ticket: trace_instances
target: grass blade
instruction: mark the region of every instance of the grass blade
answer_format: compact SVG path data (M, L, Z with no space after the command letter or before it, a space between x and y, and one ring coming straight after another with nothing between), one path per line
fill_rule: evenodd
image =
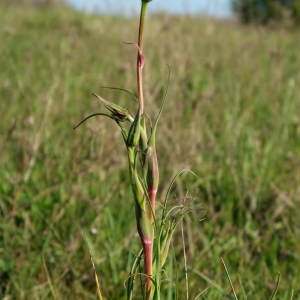
M52 281L50 276L49 273L48 269L45 262L44 256L42 256L42 258L44 269L46 273L47 280L49 284L53 298L55 299L53 300L58 300L58 297L57 297L53 287Z
M92 256L92 254L89 242L88 241L86 234L85 236L87 245L89 250L91 262L92 264L92 266L94 270L95 279L97 288L97 293L99 300L103 300L101 292L98 278L94 262Z
M234 289L234 287L231 280L227 269L224 261L222 257L221 256L221 260L222 262L227 275L231 288L234 295L234 298L237 300L238 300L236 293Z
M238 275L239 282L242 288L243 294L244 294L245 300L247 300L247 296L244 288L241 280L240 276Z
M278 272L278 276L276 286L274 291L270 299L271 300L273 300L275 297L278 290L281 276L281 274L282 273Z
M196 300L204 293L215 283L213 282L208 286L196 296L195 300Z

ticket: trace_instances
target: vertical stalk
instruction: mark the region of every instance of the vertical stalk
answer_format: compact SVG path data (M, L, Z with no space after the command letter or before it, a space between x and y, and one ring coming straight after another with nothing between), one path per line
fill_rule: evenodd
M148 4L151 0L142 0L139 27L138 43L139 51L137 57L137 87L138 93L139 107L141 115L143 114L144 110L143 85L142 68L140 59L143 52L143 41L144 27L147 8ZM146 296L146 300L150 300L151 298L152 282L150 278L152 275L152 268L153 246L153 238L145 237L141 237L141 241L143 246L144 258L144 273L148 276L145 280ZM144 119L143 117L141 125L144 129L146 128Z
M142 0L142 3L140 17L139 29L138 42L139 49L142 54L143 51L143 39L144 27L145 19L148 3L149 2L145 2ZM138 93L138 97L141 114L143 114L144 110L143 90L142 83L142 69L140 66L139 54L138 53L137 60L137 81Z

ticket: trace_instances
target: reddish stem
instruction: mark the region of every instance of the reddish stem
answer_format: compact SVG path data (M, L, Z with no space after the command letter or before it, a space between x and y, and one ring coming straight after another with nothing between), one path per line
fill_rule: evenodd
M138 43L138 49L139 49L137 57L137 85L138 93L139 107L141 115L143 114L144 110L143 88L142 73L142 68L144 63L143 50L143 42L144 24L146 13L148 2L145 2L142 0L142 4L141 8L139 28ZM145 280L146 296L146 300L150 300L151 296L152 280L151 282L152 271L153 239L149 238L141 238L144 254L144 269L145 273L148 277L147 276ZM143 118L142 126L145 130L145 121ZM155 200L155 195L154 198Z
M152 275L152 254L153 240L148 238L144 238L143 240L142 238L142 242L144 254L144 262L145 274L149 277L146 277L145 282L146 282L145 287L146 285L146 299L149 299L151 292L152 285L152 281L150 278Z

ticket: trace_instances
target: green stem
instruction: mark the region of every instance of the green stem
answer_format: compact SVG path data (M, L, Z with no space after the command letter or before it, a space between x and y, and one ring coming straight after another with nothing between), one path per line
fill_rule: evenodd
M142 2L140 17L139 30L138 43L139 49L142 54L143 51L143 39L144 27L145 19L148 3L143 1ZM140 68L139 59L139 55L138 53L137 60L137 79L138 93L138 97L141 114L143 114L144 110L143 90L142 85L142 69Z
M149 0L142 0L139 28L138 42L139 52L137 58L137 81L138 95L139 107L141 115L143 114L144 110L143 88L142 69L140 62L140 53L143 54L143 41L144 27L147 8ZM148 238L146 239L141 237L144 251L144 270L145 274L151 277L152 275L153 239L154 238ZM148 276L145 281L146 295L146 300L151 300L152 281ZM141 126L146 132L145 119L143 117Z

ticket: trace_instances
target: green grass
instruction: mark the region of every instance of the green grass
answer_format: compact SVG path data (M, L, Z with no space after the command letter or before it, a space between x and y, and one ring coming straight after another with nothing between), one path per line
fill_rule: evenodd
M0 219L0 299L96 299L94 276L85 239L86 233L90 242L103 294L109 299L122 299L126 294L123 284L140 242L135 230L133 198L127 174L126 150L116 125L108 119L94 118L75 131L71 128L89 114L102 111L90 92L95 92L109 100L126 106L134 111L135 104L127 94L100 88L104 86L123 87L135 93L135 72L136 50L123 44L122 40L135 42L137 35L137 19L90 16L65 10L6 9L0 8L0 109L1 113L0 142L1 146ZM240 299L245 299L243 287L249 299L269 299L276 285L278 270L282 276L276 299L290 299L293 288L295 300L300 297L300 220L298 213L300 202L300 94L299 55L300 43L297 32L241 27L225 22L177 16L157 15L147 21L145 36L145 106L152 116L157 113L167 79L166 61L171 66L171 81L164 116L159 125L157 147L160 163L161 187L158 199L162 199L173 175L184 168L191 168L199 177L187 176L178 181L172 193L173 204L188 191L196 198L194 205L207 208L206 221L198 222L200 216L194 215L184 223L189 276L190 300L212 282L216 282L201 299L222 299L229 285L220 257L224 259ZM178 269L179 299L186 299L181 234L179 229L172 243ZM174 261L170 258L165 266L172 281L176 281ZM164 299L175 299L174 291L165 283ZM234 299L230 292L225 299ZM244 287L239 284L238 274ZM91 228L98 229L94 235Z

